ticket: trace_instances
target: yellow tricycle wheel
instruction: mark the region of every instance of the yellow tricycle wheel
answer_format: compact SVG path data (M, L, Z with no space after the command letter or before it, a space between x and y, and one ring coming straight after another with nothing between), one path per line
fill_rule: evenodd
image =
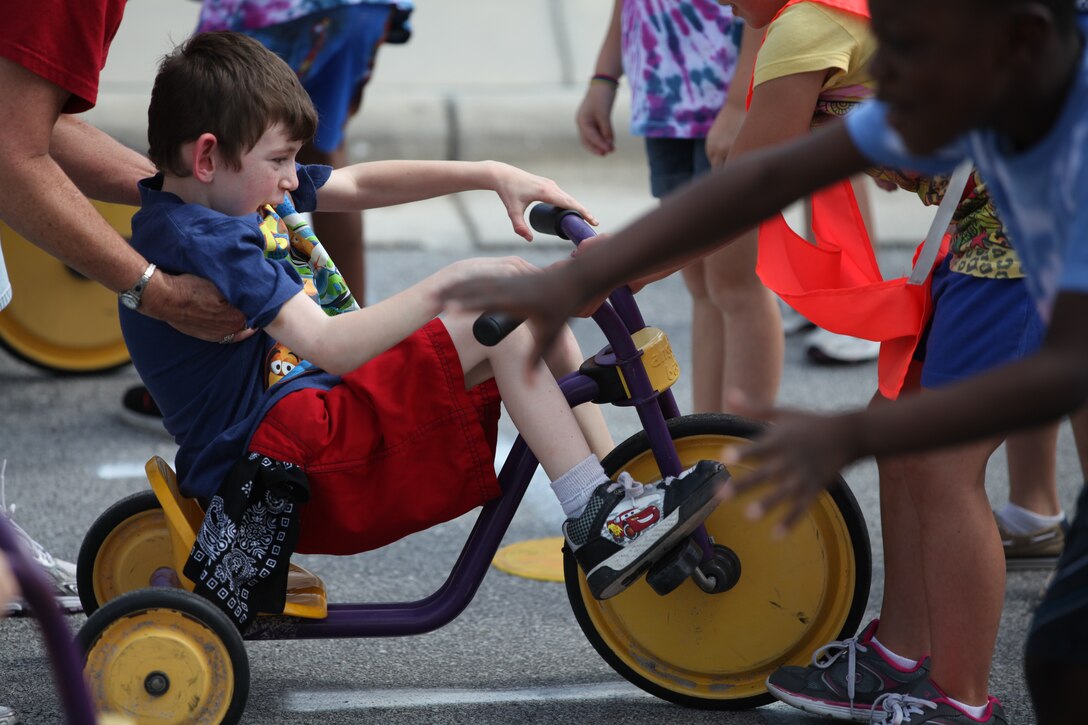
M860 509L845 483L841 481L820 496L785 539L773 539L774 516L753 523L743 515L749 496L720 505L704 523L716 549L728 553L740 574L730 590L708 594L690 578L665 597L655 592L643 578L622 593L602 602L593 598L571 553L565 553L566 588L576 619L599 654L626 679L654 695L685 706L712 709L746 709L771 702L764 680L780 665L808 665L813 651L827 642L853 634L863 615L869 592L871 565L868 533ZM720 460L726 447L749 441L762 427L757 423L724 414L690 415L668 422L683 468L701 460ZM620 444L603 462L610 477L626 471L639 481L653 481L661 477L644 432ZM733 476L742 472L743 466L730 466Z
M242 716L249 690L249 665L241 635L222 611L197 595L178 589L155 588L133 591L105 604L89 618L76 637L85 654L84 672L98 711L120 714L138 723L163 725L236 723Z
M153 491L144 491L129 496L115 503L94 521L83 540L77 560L77 585L84 612L89 616L105 603L125 593L176 580L171 540L164 513Z
M127 364L130 359L118 322L116 293L81 275L0 223L0 242L13 291L12 301L0 314L0 345L17 357L36 366L60 373L95 373L107 371ZM131 236L131 219L136 207L91 202L121 235L127 238Z

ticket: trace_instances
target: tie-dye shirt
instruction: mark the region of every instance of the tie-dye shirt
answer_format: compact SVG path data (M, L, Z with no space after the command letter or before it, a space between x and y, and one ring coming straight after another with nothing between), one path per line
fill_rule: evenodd
M733 18L731 11L710 0L625 0L622 7L622 52L624 71L631 86L631 133L638 136L673 138L705 138L724 101L735 70L741 24Z
M410 2L390 0L205 0L202 5L198 26L198 32L225 30L242 31L259 29L282 24L312 14L329 10L348 5L367 4L396 5L403 7L412 7Z

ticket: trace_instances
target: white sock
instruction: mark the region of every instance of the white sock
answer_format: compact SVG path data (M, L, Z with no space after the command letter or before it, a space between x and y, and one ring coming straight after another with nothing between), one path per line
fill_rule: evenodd
M576 518L583 512L594 489L601 484L609 480L604 471L596 455L591 455L584 460L552 482L551 487L557 498L567 518Z
M1051 516L1041 515L1010 502L1008 502L997 514L1004 528L1010 533L1016 535L1023 535L1032 533L1044 528L1053 526L1061 522L1064 517L1064 512Z
M904 670L915 670L918 666L918 661L904 657L893 652L885 646L874 636L869 640L885 657L889 661Z
M976 719L981 719L986 709L988 702L978 706L971 706L947 696L944 697L953 705L968 715Z

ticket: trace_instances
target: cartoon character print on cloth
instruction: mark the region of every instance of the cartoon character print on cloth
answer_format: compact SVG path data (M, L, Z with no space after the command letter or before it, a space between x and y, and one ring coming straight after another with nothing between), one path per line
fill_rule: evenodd
M289 196L285 194L284 201L275 208L266 205L262 210L264 215L260 227L264 237L266 258L277 260L289 259L302 280L306 294L321 306L328 316L360 309L337 268L303 215L296 210ZM276 342L265 357L262 377L266 390L287 377L313 367L285 345Z

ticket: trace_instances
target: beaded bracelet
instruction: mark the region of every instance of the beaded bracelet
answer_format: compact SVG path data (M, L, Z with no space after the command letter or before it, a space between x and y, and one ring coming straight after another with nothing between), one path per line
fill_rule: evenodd
M594 74L591 78L591 82L598 82L607 84L613 88L617 88L619 84L619 79L615 77L605 74Z

